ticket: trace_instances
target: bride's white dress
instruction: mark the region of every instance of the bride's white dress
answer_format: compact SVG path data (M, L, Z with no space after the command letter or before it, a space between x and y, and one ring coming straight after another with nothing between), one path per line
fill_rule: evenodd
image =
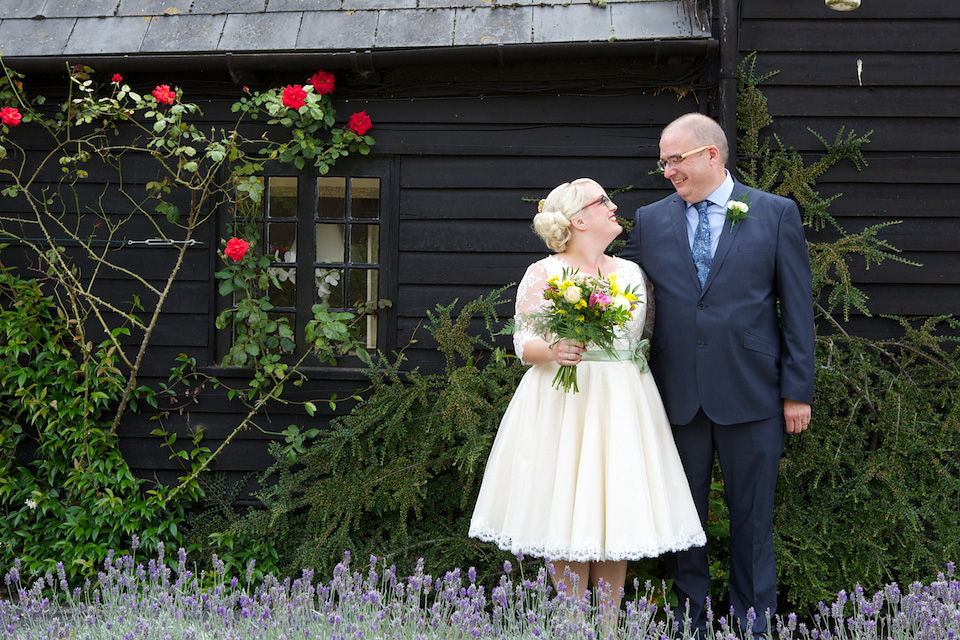
M550 385L559 365L554 362L531 367L525 374L504 415L490 453L468 535L495 543L502 549L531 556L570 561L612 561L650 557L707 543L654 379L649 372L641 372L633 361L598 362L586 360L577 366L579 393L559 391ZM566 265L560 257L552 256L531 264L518 288L514 345L521 360L524 342L536 336L523 316L543 308L541 294L549 277L561 274ZM646 312L646 299L619 336L614 348L633 351L642 337ZM617 258L617 283L623 287L636 284L644 291L645 278L637 264Z

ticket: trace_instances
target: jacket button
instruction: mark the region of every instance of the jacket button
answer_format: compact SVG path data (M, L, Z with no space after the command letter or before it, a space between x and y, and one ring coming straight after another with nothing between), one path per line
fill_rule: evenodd
M706 305L705 304L701 302L702 303L698 303L698 309L704 309Z
M698 340L697 344L699 347L703 347L704 345L704 341L702 340Z

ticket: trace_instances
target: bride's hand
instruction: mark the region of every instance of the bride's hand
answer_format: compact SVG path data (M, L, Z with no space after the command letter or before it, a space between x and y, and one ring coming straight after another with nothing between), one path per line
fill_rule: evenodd
M572 340L563 339L556 342L550 345L550 350L554 355L554 360L561 366L575 366L581 361L582 355L586 350L585 346Z

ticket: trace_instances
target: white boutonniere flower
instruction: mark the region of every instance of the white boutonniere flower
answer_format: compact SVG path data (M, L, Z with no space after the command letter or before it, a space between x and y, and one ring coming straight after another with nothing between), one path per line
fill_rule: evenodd
M726 210L726 219L731 220L731 231L736 223L749 216L747 214L750 209L748 195L744 194L741 198L729 201Z

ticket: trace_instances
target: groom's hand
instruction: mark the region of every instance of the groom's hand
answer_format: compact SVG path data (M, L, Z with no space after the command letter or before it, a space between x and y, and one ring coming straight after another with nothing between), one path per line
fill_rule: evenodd
M783 409L785 421L785 429L787 434L799 434L808 428L811 417L811 405L786 398L783 401Z

